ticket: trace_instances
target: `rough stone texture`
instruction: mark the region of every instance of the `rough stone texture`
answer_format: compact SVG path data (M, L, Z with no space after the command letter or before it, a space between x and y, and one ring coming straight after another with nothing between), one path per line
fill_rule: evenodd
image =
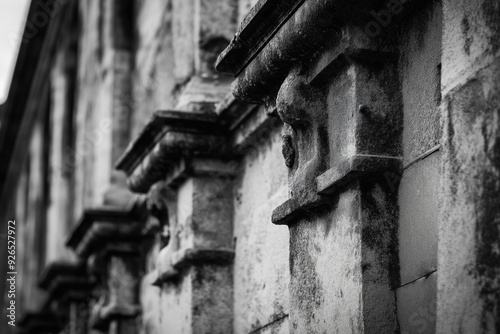
M440 117L441 89L441 48L442 16L439 2L428 2L424 7L417 10L404 27L404 34L400 37L401 43L401 51L399 69L400 71L404 118L403 142L404 150L404 163L406 164L440 143L441 131Z
M440 218L438 256L438 288L437 333L494 333L500 331L499 314L500 261L498 256L499 238L498 227L500 216L498 203L500 190L498 182L500 173L499 146L500 131L499 122L500 71L499 64L500 4L496 1L444 1L442 75L443 99L442 113L444 133L442 140L443 147Z
M441 193L446 195L442 200L440 215L438 267L440 271L438 286L438 333L463 333L476 332L495 333L500 328L498 311L499 289L498 227L499 219L498 204L500 166L498 157L499 129L499 99L500 87L497 79L500 74L498 61L476 73L466 84L457 86L446 95L443 108L443 115L446 126L443 140L444 150L444 158L442 163L443 177Z
M232 277L231 268L208 265L188 268L178 281L167 283L162 286L161 303L160 332L183 333L208 333L224 334L229 332L232 324L232 319L230 315L232 311L232 289L228 289L232 284ZM156 333L153 331L145 333Z
M133 196L125 190L125 176L113 171L113 165L131 138L137 136L153 113L160 109L214 116L218 138L214 143L185 129L164 135L166 145L155 143L156 156L146 154L144 167L162 160L147 184L142 202L152 213L145 221L124 224L124 230L156 235L154 239L133 248L145 258L133 271L116 252L108 263L100 254L88 254L88 270L99 283L87 300L87 314L70 307L71 320L83 328L90 327L89 310L103 319L107 333L275 333L495 333L499 331L500 272L498 214L500 168L499 149L500 6L496 0L404 1L404 13L392 13L391 22L382 22L393 1L209 0L91 0L68 3L78 10L53 16L57 33L41 34L27 45L44 44L54 57L52 62L42 57L35 78L22 71L22 90L35 92L40 76L47 86L28 101L42 111L31 129L6 124L25 134L29 153L20 171L14 202L2 217L14 211L18 226L18 311L41 307L46 295L35 288L38 275L48 260L69 256L61 244L65 233L89 206L129 205ZM214 60L231 39L238 23L255 3L255 8L232 43L233 51L223 68L238 76L234 90L238 97L264 104L256 108L228 100L230 77L214 72ZM55 328L54 314L46 307L25 318ZM369 37L365 27L370 22L381 25L381 35ZM97 238L90 244L108 253L114 246ZM117 237L104 222L104 235ZM169 144L178 139L181 145L169 152ZM18 102L9 109L30 109ZM221 148L230 153L221 157L214 152ZM22 58L19 67L32 67ZM271 219L288 227L272 225Z
M249 154L242 162L241 168L243 172L235 181L234 190L234 235L235 249L234 272L234 333L287 333L288 320L278 320L289 313L288 289L289 278L288 259L288 232L285 227L271 225L271 213L273 209L287 198L286 173L286 168L283 163L281 153L281 137L279 128L273 130L248 150Z

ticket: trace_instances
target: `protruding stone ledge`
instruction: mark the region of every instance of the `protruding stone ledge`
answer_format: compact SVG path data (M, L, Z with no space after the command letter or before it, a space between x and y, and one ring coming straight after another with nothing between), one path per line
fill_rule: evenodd
M81 257L85 259L91 254L103 248L107 242L113 241L117 242L124 241L139 241L144 239L142 219L137 212L133 210L125 210L121 208L105 207L92 209L85 210L84 214L70 236L66 244L71 248Z
M277 31L302 4L305 0L260 0L250 11L244 19L235 35L226 49L221 54L218 59L216 67L218 71L238 75Z
M54 262L46 267L41 274L39 281L39 287L49 292L49 299L52 301L60 301L64 302L68 300L83 300L88 296L88 292L94 283L91 277L87 275L86 267L84 263Z
M370 177L383 177L385 173L399 173L402 168L402 157L394 157L363 154L356 154L347 160L332 168L316 178L317 190L320 195L336 195L348 183L356 179Z
M187 133L170 133L165 136L157 145L153 151L143 159L133 172L129 176L127 181L130 189L135 192L142 193L147 193L153 184L165 178L166 175L175 174L179 166L183 165L188 169L196 170L196 166L191 163L193 161L199 161L204 158L211 159L217 158L223 161L229 161L234 157L231 147L226 137L221 135L207 135Z
M121 305L117 303L111 303L102 307L98 309L98 310L90 320L90 327L96 329L104 331L109 328L109 324L114 320L127 319L132 319L136 317L141 313L141 309L140 305Z
M186 268L200 264L209 264L228 265L232 263L235 253L233 249L214 249L191 248L180 250L168 255L166 249L159 257L158 261L169 261L169 264L165 266L158 266L157 273L158 276L153 285L160 286L163 282L174 281L181 275L182 270L186 269Z
M125 171L128 176L128 186L133 192L147 193L153 184L162 179L169 174L175 174L180 165L191 166L190 161L197 158L209 158L230 159L233 155L233 151L223 128L219 122L217 114L199 114L187 112L170 112L157 112L150 123L144 129L141 134L130 146L116 165L117 169Z
M304 203L300 203L297 199L292 198L283 203L274 210L272 216L272 222L277 225L288 225L292 224L300 218L306 216L310 213L316 212L326 205L329 201L327 196L331 196L338 195L347 184L352 181L364 178L383 178L385 173L400 173L402 166L402 158L385 156L362 154L356 154L347 160L328 170L316 178L318 196Z
M319 53L329 47L342 41L346 22L364 35L364 39L370 43L380 40L385 41L390 30L383 31L375 39L363 33L367 23L374 20L370 12L384 8L384 1L371 1L367 0L351 1L342 0L336 1L288 1L268 1L259 2L251 11L244 20L229 46L222 52L217 61L216 67L219 71L233 74L239 78L233 84L234 95L243 100L255 103L261 103L267 100L269 96L273 96L292 68L301 63L307 63ZM400 20L412 13L412 9L418 1L408 0L403 2L406 11L394 18Z
M199 134L214 134L223 132L217 121L217 115L210 113L195 113L179 111L156 111L137 139L131 143L122 156L115 165L116 169L124 171L129 175L133 170L154 147L167 132L179 132Z

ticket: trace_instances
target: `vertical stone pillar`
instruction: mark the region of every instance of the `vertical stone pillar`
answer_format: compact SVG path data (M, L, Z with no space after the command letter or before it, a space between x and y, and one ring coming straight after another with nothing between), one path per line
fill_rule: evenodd
M157 111L140 136L130 146L118 163L117 168L127 173L129 187L134 191L148 193L148 204L150 212L156 221L160 251L154 259L156 263L156 274L155 285L161 288L161 326L163 331L175 333L228 333L232 331L233 298L232 293L232 261L234 256L232 222L233 209L232 180L238 165L231 159L233 155L224 132L214 115L173 111Z
M326 50L321 58L310 67L307 75L291 72L279 90L276 103L278 114L286 124L284 147L285 158L290 169L289 180L291 198L275 210L273 217L275 223L288 225L290 229L291 311L292 333L319 333L336 329L342 332L389 333L397 330L395 289L399 282L397 247L397 199L383 176L390 171L397 172L400 167L400 139L401 131L400 98L395 56L389 51L379 50L368 45L360 52L355 49L345 50L346 45L337 45L331 50ZM355 30L348 28L343 33L348 36L347 45L360 39Z
M137 316L140 312L138 292L141 273L144 265L141 243L148 237L144 233L144 226L141 217L137 216L135 206L129 210L122 210L114 208L103 208L86 210L78 225L76 226L67 243L80 257L86 261L92 275L98 279L93 291L94 299L90 304L90 312L89 327L109 333L135 333L139 330Z
M398 331L395 290L399 284L399 265L397 247L397 199L393 189L395 181L387 178L398 173L401 167L401 143L402 121L400 87L397 68L398 56L393 37L388 34L379 39L370 39L353 21L336 19L336 13L350 14L344 1L328 2L275 1L259 3L247 17L231 43L218 60L218 68L238 75L233 91L237 97L249 101L262 102L284 122L283 153L289 172L289 199L273 212L272 223L288 225L290 233L290 333L394 333ZM359 14L367 9L359 6Z
M104 284L107 290L107 303L95 310L95 317L92 324L93 328L106 329L109 334L118 334L137 333L139 330L139 323L136 317L140 313L140 308L138 302L138 290L140 277L140 255L135 247L115 247L111 244L106 251L105 257L106 269L106 281Z
M500 331L500 256L498 250L500 246L499 226L500 222L500 158L499 154L500 146L500 55L499 51L500 29L500 3L492 0L454 1L444 0L443 7L442 94L443 98L442 108L443 130L442 146L443 150L442 173L438 257L437 333L496 333Z
M177 222L172 222L170 242L161 250L156 261L158 278L155 284L162 288L162 303L165 307L162 318L162 329L178 333L227 333L232 331L232 262L234 255L232 235L232 198L229 183L222 186L210 175L189 176L180 186L176 194L175 206Z

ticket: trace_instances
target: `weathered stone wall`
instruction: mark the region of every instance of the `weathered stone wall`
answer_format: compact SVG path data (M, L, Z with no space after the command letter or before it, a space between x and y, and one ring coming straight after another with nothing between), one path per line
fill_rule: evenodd
M286 170L281 153L281 144L280 127L266 133L248 152L241 162L242 172L240 176L235 179L233 192L234 198L234 219L233 217L235 248L234 273L234 333L288 333L289 302L288 297L289 270L288 263L288 232L286 228L271 224L271 214L274 207L288 198L288 192L286 181Z
M443 2L443 33L442 78L443 157L441 161L442 174L438 256L438 286L437 333L494 333L500 331L499 314L500 288L499 229L499 177L500 173L499 140L500 52L500 28L499 24L500 8L498 1L483 0L479 1L447 1Z
M402 333L435 333L436 295L437 260L439 199L438 199L440 176L440 146L441 130L440 115L441 93L441 46L442 18L440 2L428 2L426 5L413 11L411 17L403 26L404 32L401 36L399 68L401 79L404 118L403 137L403 170L398 190L397 184L393 184L393 190L398 192L400 213L399 218L399 253L401 285L397 290L398 319ZM393 182L400 177L396 175L388 180Z
M500 327L499 203L499 148L500 6L496 0L403 2L404 7L384 7L382 2L251 0L90 0L77 2L76 18L64 20L47 69L47 95L40 97L41 112L27 144L29 157L22 166L13 209L17 222L19 312L39 309L49 298L44 310L68 316L86 328L69 330L74 334L93 332L92 326L109 333L174 334L233 333L497 333ZM50 284L64 290L52 276L67 278L72 273L80 284L77 297L64 304ZM59 267L61 276L45 273L47 294L37 288L42 269L57 260L74 261L79 256L86 268ZM215 71L215 58L226 47L252 6L259 3L222 57L223 67L238 78ZM124 153L134 161L119 172L114 166ZM235 101L230 94L231 84L236 97L261 106ZM84 305L86 314L78 315L76 301Z

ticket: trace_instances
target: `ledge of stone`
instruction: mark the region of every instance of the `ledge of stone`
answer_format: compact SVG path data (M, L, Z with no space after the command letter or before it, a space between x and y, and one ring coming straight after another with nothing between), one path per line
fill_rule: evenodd
M73 249L80 257L85 258L105 246L107 242L120 241L132 241L136 242L145 238L142 232L143 224L133 210L125 210L121 208L107 207L100 207L102 208L90 209L85 210L83 215L79 222L74 229L66 243L66 245Z
M349 1L345 0L329 1L301 1L297 0L282 4L286 1L265 1L259 2L245 19L229 46L219 56L216 66L218 71L231 73L238 77L233 86L233 92L236 97L249 102L260 103L275 95L280 85L289 73L290 69L304 63L308 63L317 56L326 48L342 42L347 27L358 31L360 36L366 24L373 20L370 11L386 8L382 0L373 1L365 0ZM366 36L362 39L368 44L376 44L385 45L386 35L391 30L387 29L379 37L373 38ZM408 15L412 12L408 9L404 12ZM407 3L416 1L404 1L406 10ZM398 20L405 16L400 14Z
M217 61L216 65L216 69L221 72L231 73L236 75L240 73L245 66L251 61L260 50L284 23L297 9L305 0L260 0L250 11L244 19L228 47L222 52Z
M94 284L87 274L85 264L83 263L54 262L48 265L43 271L39 280L39 287L49 292L49 300L70 299L81 300L85 298L89 289Z
M144 159L139 164L128 177L127 182L130 189L135 192L142 193L147 193L153 184L163 179L170 174L175 173L179 166L184 164L189 169L191 164L190 161L199 160L205 158L210 160L216 158L223 160L230 160L233 156L233 151L228 141L226 136L215 134L168 133Z
M384 176L384 173L390 172L392 173L400 171L402 167L402 158L398 157L382 156L374 155L356 154L347 160L332 168L316 178L317 191L321 195L335 195L348 183L356 179L368 177L377 177Z
M402 158L395 157L361 154L356 154L347 160L328 170L316 178L317 196L302 202L296 199L292 198L286 201L274 210L272 216L272 223L278 225L291 225L299 219L311 213L317 212L328 203L328 196L336 195L342 191L348 183L356 179L372 177L383 178L385 172L394 173L400 173L402 166Z
M311 212L317 211L320 208L326 204L325 199L320 196L316 196L316 197L305 202L300 202L296 199L292 198L286 201L280 205L273 211L271 220L273 224L280 225L291 225L297 220Z
M151 119L144 128L136 140L131 143L122 156L115 165L116 169L124 171L129 175L133 170L154 147L167 132L196 133L208 133L212 134L221 132L221 128L217 121L217 115L213 113L197 113L178 111L172 111L159 111L155 112Z
M189 248L174 252L165 260L171 262L162 269L158 269L157 275L158 277L152 285L159 286L164 282L173 281L179 277L183 269L194 265L203 264L212 264L227 265L232 263L235 253L233 249L211 249Z

